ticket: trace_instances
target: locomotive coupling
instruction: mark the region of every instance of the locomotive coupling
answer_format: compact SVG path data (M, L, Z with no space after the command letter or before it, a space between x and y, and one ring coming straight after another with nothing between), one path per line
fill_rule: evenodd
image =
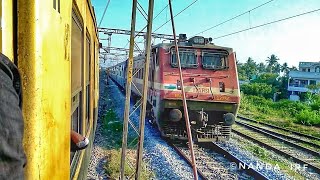
M230 113L227 113L223 115L224 120L224 124L228 126L230 126L234 124L235 122L235 118L234 114Z
M169 117L170 121L175 122L177 122L181 120L182 118L182 112L178 109L172 109L169 114Z

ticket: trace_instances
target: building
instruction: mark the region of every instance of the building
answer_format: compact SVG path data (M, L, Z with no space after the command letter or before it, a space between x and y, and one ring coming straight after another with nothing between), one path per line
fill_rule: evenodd
M299 62L299 70L297 71L290 71L289 74L288 89L289 99L295 101L300 100L299 95L306 92L311 91L308 88L309 85L314 85L320 83L320 62Z

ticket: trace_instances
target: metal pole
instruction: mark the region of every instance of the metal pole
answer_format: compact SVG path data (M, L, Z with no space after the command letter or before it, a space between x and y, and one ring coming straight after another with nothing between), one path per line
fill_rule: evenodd
M120 180L124 180L125 164L127 144L128 128L129 115L130 107L131 86L132 79L133 59L134 42L136 18L136 16L137 0L133 0L132 10L131 29L130 41L129 56L127 67L127 72L126 91L126 98L125 102L124 119L123 130L122 149L121 159L120 174Z
M184 83L182 74L180 58L179 53L178 44L176 39L176 35L173 16L171 0L169 0L170 13L171 17L172 27L174 38L176 54L178 63L181 86L182 96L184 110L184 114L186 125L188 138L190 153L191 153L192 165L193 169L194 177L195 180L198 180L197 170L195 158L193 148L193 143L192 138L190 125L188 112L186 98L184 88Z
M141 165L143 153L144 132L147 102L148 83L149 71L151 48L151 42L152 24L153 16L154 0L149 0L148 17L147 33L146 52L145 64L143 82L142 107L140 113L140 122L139 135L140 133L138 144L138 151L136 169L135 179L140 179Z

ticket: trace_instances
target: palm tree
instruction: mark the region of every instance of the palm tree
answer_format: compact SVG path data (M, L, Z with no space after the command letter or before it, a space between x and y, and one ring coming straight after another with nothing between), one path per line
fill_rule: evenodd
M254 60L250 57L248 58L246 63L249 64L253 64L254 63L255 64Z
M297 71L298 70L297 67L293 66L290 68L289 67L290 71Z
M270 67L270 73L272 73L273 67L277 64L279 59L276 55L272 54L266 61L267 62L269 67Z
M290 70L290 68L289 68L287 63L286 62L282 64L284 65L281 66L281 72L285 73L286 77L287 76Z
M281 65L278 63L277 62L274 66L274 72L278 74L280 73L281 69Z
M251 57L249 57L244 65L244 69L247 77L249 80L255 75L257 70L256 63Z
M262 62L258 64L257 69L258 67L258 72L261 73L266 72L266 68L263 62Z

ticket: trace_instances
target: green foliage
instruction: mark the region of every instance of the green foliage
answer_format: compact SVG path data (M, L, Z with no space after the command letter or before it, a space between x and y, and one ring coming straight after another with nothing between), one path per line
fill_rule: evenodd
M268 154L264 149L258 146L254 146L253 149L253 153L259 157L262 158L266 158Z
M277 99L287 99L287 93L288 75L289 71L293 70L297 70L297 68L293 66L289 68L287 63L283 63L283 65L278 64L279 58L275 55L273 54L269 57L268 57L265 64L262 62L258 63L254 61L250 56L245 63L241 63L237 61L237 67L239 80L246 81L244 80L249 80L253 83L264 83L272 86L273 92L277 92ZM283 76L279 76L281 71L282 73L283 71ZM267 97L269 98L272 96L268 95ZM253 95L257 95L255 94L250 94Z
M296 121L294 121L305 125L315 125L320 124L320 116L319 111L318 111L303 110L299 112L296 116Z
M274 91L271 85L269 85L265 83L248 83L250 84L245 84L241 85L241 88L240 88L243 93L249 95L259 96L267 98L272 98L273 96Z
M279 59L276 55L272 54L266 61L268 64L267 63L267 68L270 72L271 73L279 73L281 68L281 67L278 62L279 60Z
M108 154L107 159L108 163L104 166L104 168L110 179L119 179L120 173L121 153L121 151L113 150L111 150ZM146 165L143 161L142 163L142 169L140 177L142 180L152 179L154 176L151 172L147 170ZM130 177L135 171L135 169L130 167L129 166L127 162L125 165L125 169L124 173L125 177ZM132 163L134 160L130 158L130 156L134 156L136 154L134 152L130 152L127 155L127 159L129 154L130 162L131 161Z
M289 126L292 122L305 125L313 125L320 126L320 100L316 99L313 103L309 104L302 102L291 101L285 99L278 102L274 102L261 96L245 95L242 92L241 96L240 113L246 113L250 112L252 114L256 114L256 119L262 119L275 116L287 119L290 121L280 122L285 126Z
M122 124L119 120L118 116L117 115L114 111L115 110L109 109L111 110L108 110L103 118L103 126L105 130L112 130L113 132L122 133Z
M273 86L279 86L279 81L277 80L278 76L278 74L270 73L265 73L263 74L262 74L256 79L251 82L256 83L263 83Z
M287 113L288 114L294 117L297 114L301 111L309 109L309 108L306 104L299 102L292 101L285 99L287 100L280 100L280 101L275 103L271 103L272 107L272 108L281 110L285 110Z

